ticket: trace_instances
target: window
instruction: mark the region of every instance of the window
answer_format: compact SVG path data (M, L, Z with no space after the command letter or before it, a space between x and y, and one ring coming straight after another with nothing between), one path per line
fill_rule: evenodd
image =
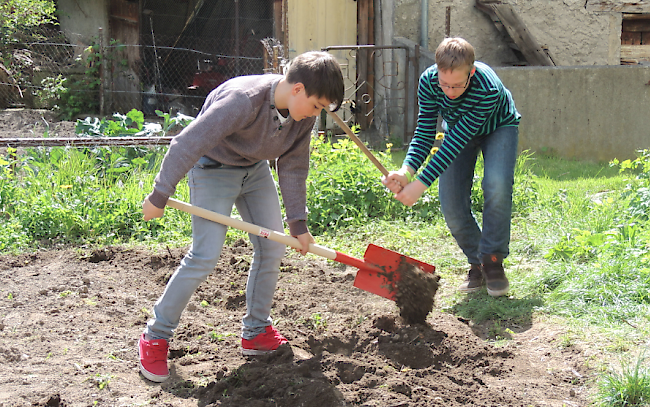
M621 38L621 64L625 65L644 64L650 64L650 14L646 13L640 14L624 13L623 16Z

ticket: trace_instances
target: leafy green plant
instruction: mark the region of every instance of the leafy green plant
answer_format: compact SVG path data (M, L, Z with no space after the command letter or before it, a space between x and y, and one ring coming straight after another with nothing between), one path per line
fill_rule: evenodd
M103 374L97 373L92 379L96 386L97 386L99 390L102 390L108 387L113 376L108 374Z
M223 341L228 337L233 337L237 335L233 333L218 333L215 331L211 331L209 335L212 342L219 342Z
M393 198L392 194L380 182L381 175L358 148L347 138L330 143L329 141L315 138L312 143L310 177L307 188L308 204L310 211L308 220L310 228L315 233L320 234L340 228L359 225L378 219L403 219L412 218L428 219L439 214L439 203L437 196L427 191L424 195L412 208L408 208ZM389 162L389 152L375 152L380 161Z
M171 117L170 113L166 113L159 110L155 110L155 112L159 117L163 118L163 122L161 130L161 136L165 136L168 132L178 127L184 128L191 123L194 119L194 117L190 116L177 112L176 117Z
M317 313L312 313L308 320L306 321L305 325L309 326L311 328L317 331L321 331L326 329L327 327L327 321L325 317L319 312L315 312Z
M604 407L640 407L650 405L650 369L647 362L647 359L642 353L635 362L623 361L621 371L611 370L603 375L598 384L598 392L596 396L596 405Z
M128 68L128 62L124 59L117 60L125 45L114 39L110 39L109 44L102 50L97 42L91 43L76 60L77 64L85 70L82 76L74 74L64 77L60 75L42 80L40 90L36 91L36 95L41 105L52 108L59 112L60 117L65 120L70 120L82 113L97 113L99 109L99 93L101 77L101 70L104 65L113 64L116 69L116 75Z
M650 149L638 150L638 157L633 160L625 160L621 162L617 160L613 160L611 166L618 166L621 173L636 173L636 182L628 185L622 197L629 199L629 203L628 212L631 217L646 220L650 220Z
M30 99L30 94L31 79L34 69L31 43L36 42L42 37L38 27L47 24L57 24L55 13L55 2L51 0L2 0L0 4L0 69L7 73L11 85L10 89L15 90L15 97L16 101L24 102Z

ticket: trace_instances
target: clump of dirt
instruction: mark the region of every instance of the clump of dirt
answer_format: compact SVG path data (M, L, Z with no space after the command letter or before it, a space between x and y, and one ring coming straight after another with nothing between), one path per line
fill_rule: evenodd
M425 272L419 267L402 260L396 271L399 278L395 284L396 291L395 296L395 300L400 312L400 315L407 324L424 324L427 316L433 309L434 303L434 298L439 286L440 276L434 273L429 273Z
M558 346L563 330L536 324L521 326L499 321L503 329L508 329L512 338L497 345L483 339L481 326L434 308L422 324L409 324L399 317L395 302L353 287L356 270L289 251L282 263L272 311L274 326L290 341L273 354L247 360L241 354L240 324L245 312L245 287L253 249L242 239L223 250L218 266L193 295L170 342L169 362L171 377L162 384L152 383L139 374L137 341L151 315L152 307L188 248L165 249L155 252L138 248L110 247L98 250L82 248L0 256L0 406L113 406L158 405L177 407L236 406L240 407L425 406L586 406L588 401L586 357L580 348Z

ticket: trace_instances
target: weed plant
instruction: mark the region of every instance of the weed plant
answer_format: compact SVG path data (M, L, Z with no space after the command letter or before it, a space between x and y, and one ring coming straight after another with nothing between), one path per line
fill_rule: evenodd
M598 383L598 391L596 395L596 406L605 407L641 407L650 406L650 369L647 358L642 354L634 361L627 360L622 362L620 371L614 369L610 369L602 375Z

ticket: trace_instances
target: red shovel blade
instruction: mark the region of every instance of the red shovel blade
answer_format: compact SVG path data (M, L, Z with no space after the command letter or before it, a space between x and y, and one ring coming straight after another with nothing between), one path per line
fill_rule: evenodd
M399 274L397 270L402 261L412 265L420 267L424 271L428 273L432 273L436 270L434 266L382 247L371 244L367 247L364 257L365 262L383 271L380 272L372 269L359 268L354 282L354 286L361 289L381 296L394 301L396 291L395 284L399 279Z

